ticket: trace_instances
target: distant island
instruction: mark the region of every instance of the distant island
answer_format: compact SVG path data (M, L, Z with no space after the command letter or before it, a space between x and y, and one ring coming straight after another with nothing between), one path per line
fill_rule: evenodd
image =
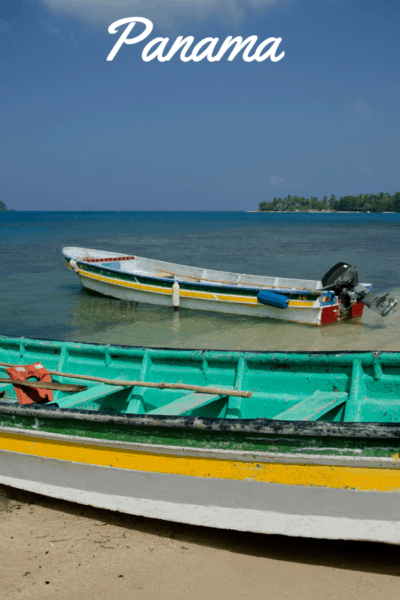
M15 210L13 209L8 210L6 204L2 201L0 201L0 212L15 212Z
M388 192L375 194L363 194L356 196L343 196L338 199L333 194L329 199L326 195L321 201L316 197L307 198L289 195L283 198L275 198L270 202L263 201L259 203L259 211L262 212L354 212L371 212L375 213L390 212L400 212L400 191L392 195Z

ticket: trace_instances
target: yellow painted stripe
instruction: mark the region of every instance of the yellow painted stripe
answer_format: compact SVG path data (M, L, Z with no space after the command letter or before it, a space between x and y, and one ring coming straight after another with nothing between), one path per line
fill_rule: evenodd
M122 287L127 287L141 291L146 291L168 295L172 295L172 290L161 287L118 280L80 270L79 274L84 277L90 278L105 282L114 285ZM258 301L256 297L248 297L223 294L215 294L204 292L200 292L184 290L180 290L180 295L183 297L201 299L206 299L230 302L235 302L245 304L258 305ZM308 308L313 307L314 302L297 300L295 301L289 301L289 307L304 308ZM73 270L67 263L66 265L68 269Z
M144 291L148 291L168 295L172 295L172 289L136 283L125 281L122 282L118 280L90 273L81 270L79 275L123 287L127 287ZM202 292L184 290L180 289L180 295L183 297L217 300L230 301L234 301L248 304L249 303L257 303L257 299L242 297L244 296L232 296Z
M111 278L106 277L80 270L79 275L84 277L93 279L104 282L121 287L125 287L164 294L167 295L171 295L173 290L160 287L141 284L126 281L122 281Z
M172 289L155 286L146 284L142 284L125 281L122 281L86 272L81 270L79 274L84 277L90 278L105 282L113 285L135 289L142 291L147 291L155 293L160 293L166 295L172 295ZM216 300L213 294L202 292L180 290L180 295L190 297Z
M216 299L213 293L200 292L184 290L180 289L179 294L184 297L193 298L191 297L197 298L208 299L215 300Z
M217 298L222 301L236 302L248 304L258 304L258 301L256 297L250 297L238 296L223 294L217 294Z
M289 303L289 307L293 306L297 307L306 308L312 307L314 306L314 302L310 301L292 300L290 300Z
M400 469L350 467L318 465L264 463L197 457L162 455L149 452L140 452L124 449L49 440L35 436L29 437L15 434L1 433L0 438L0 449L17 453L99 466L108 466L123 469L188 476L234 480L248 480L281 484L372 491L400 491Z

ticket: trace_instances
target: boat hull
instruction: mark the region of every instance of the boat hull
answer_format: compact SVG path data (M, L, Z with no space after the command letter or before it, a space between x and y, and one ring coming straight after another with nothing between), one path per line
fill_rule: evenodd
M351 467L344 461L322 461L314 457L277 457L239 453L203 452L189 448L172 449L164 447L99 443L66 436L32 436L31 432L10 433L3 429L0 433L0 483L52 497L130 514L203 526L261 533L333 539L369 540L396 544L400 544L399 498L398 488L400 473L393 462L379 465L363 461L354 461Z
M338 309L332 312L329 306L325 309L318 307L291 308L284 310L271 306L267 306L259 303L249 303L244 299L233 301L213 300L205 298L187 297L180 297L180 308L190 309L244 316L267 318L319 326L323 324L336 321ZM79 274L81 283L84 288L103 295L129 301L171 307L172 303L172 294L166 294L162 292L151 292L144 290L132 288L108 281L101 281Z
M84 288L103 295L133 302L222 313L287 321L318 326L362 316L364 304L358 303L346 310L340 307L340 302L333 292L321 291L322 282L317 281L245 275L234 273L207 270L122 254L78 248L64 248L65 264L78 275ZM288 300L279 307L258 296L260 291L268 291L282 299ZM179 284L174 293L172 288L175 281Z
M0 483L47 495L127 513L213 527L299 536L379 541L400 544L400 352L293 353L180 350L115 346L0 337L0 368L34 364L50 371L54 388L53 402L46 404L19 404L15 388L19 385L2 376L0 394ZM81 390L62 389L67 381L86 385Z

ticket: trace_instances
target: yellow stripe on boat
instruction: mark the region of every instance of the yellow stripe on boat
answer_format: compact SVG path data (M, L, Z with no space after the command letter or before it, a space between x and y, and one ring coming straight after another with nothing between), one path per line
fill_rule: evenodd
M172 295L172 289L168 288L130 282L126 281L122 281L86 272L81 270L79 274L82 276L94 279L118 286L125 287L167 295ZM215 300L223 300L230 299L227 301L234 301L244 303L253 303L257 304L257 298L246 298L242 296L227 296L219 294L216 294L191 290L184 290L180 289L180 296L188 298L197 298Z
M137 471L226 480L243 480L299 486L386 492L393 491L400 491L400 469L317 465L268 463L207 458L137 452L127 449L113 448L69 442L47 440L40 437L0 433L0 450L58 460Z
M172 289L152 285L135 283L126 281L122 281L115 279L95 274L80 270L79 275L84 277L93 279L122 287L126 287L148 292L159 293L166 295L172 295ZM198 292L193 290L184 290L180 289L180 296L188 298L195 298L215 300L229 302L236 302L244 304L258 305L258 301L256 297L249 297L239 296L217 293ZM312 308L314 305L313 301L289 300L289 307L304 308ZM66 264L67 268L73 270L69 264Z
M172 289L168 288L160 287L152 285L135 283L126 281L122 281L115 279L95 274L80 270L79 275L84 277L101 281L114 285L122 287L126 287L143 291L147 291L167 295L172 295ZM208 299L215 299L214 294L209 294L202 292L185 292L181 290L179 295L189 295L192 297L198 297Z
M218 300L225 301L233 302L237 302L249 304L257 304L258 302L256 297L247 297L241 296L227 295L218 293L216 296L217 296Z
M292 300L290 300L289 303L289 307L293 306L299 308L307 308L312 307L314 306L314 302L310 301Z

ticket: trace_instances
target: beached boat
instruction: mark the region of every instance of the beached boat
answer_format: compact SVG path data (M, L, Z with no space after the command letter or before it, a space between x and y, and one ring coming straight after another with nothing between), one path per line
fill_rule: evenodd
M218 528L320 538L335 538L400 543L400 352L292 353L145 349L0 337L0 361L3 371L0 386L0 483L58 498L132 514ZM28 379L36 370L39 381Z
M258 276L210 270L176 264L129 255L82 248L68 247L63 249L66 266L77 273L84 288L109 296L132 301L241 315L276 319L319 326L337 321L361 316L365 304L386 317L398 302L385 296L377 297L370 290L370 284L359 285L355 268L342 262L334 266L320 281Z

